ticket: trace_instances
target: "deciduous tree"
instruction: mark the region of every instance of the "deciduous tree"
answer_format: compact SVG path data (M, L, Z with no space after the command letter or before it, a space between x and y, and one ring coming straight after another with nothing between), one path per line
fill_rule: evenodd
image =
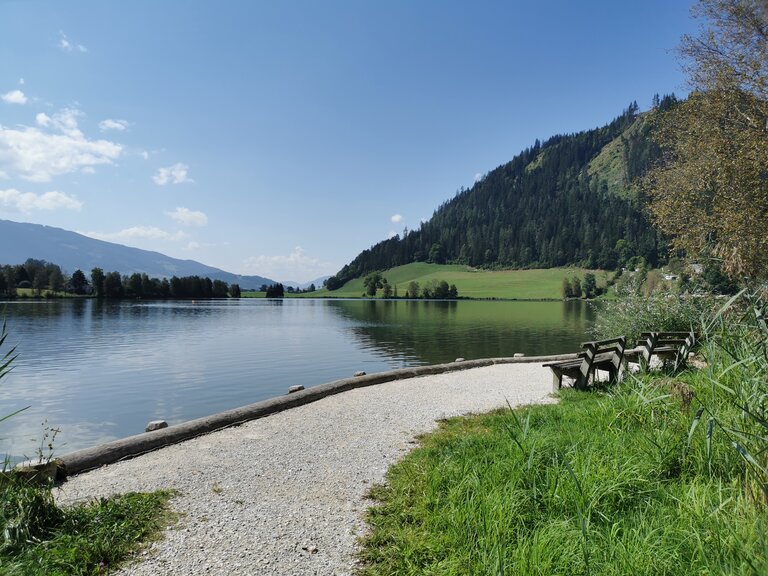
M648 174L646 185L652 199L651 209L658 226L673 237L674 246L693 256L713 257L721 261L723 270L733 277L767 277L768 272L768 7L760 0L699 0L695 15L705 18L708 25L698 36L684 36L680 50L694 92L688 99L659 116L657 137L663 151L662 163Z
M64 281L63 276L61 270L59 266L53 266L50 270L48 277L48 287L51 291L55 292L59 292L62 288Z
M582 287L581 280L576 276L574 276L571 281L571 291L572 297L581 298L582 292Z
M584 279L583 286L584 294L586 298L594 298L597 294L597 289L596 278L594 274L590 272L585 274Z
M105 275L102 269L98 267L94 267L91 272L91 283L97 297L104 297L104 283Z
M573 297L573 292L571 282L567 277L564 277L562 283L562 287L561 289L563 298L565 299Z
M72 291L76 294L84 294L87 284L87 280L84 273L78 268L72 275L70 282L71 287Z
M107 298L121 298L123 295L123 284L121 275L117 272L112 271L106 274L104 278L103 285L104 296Z
M366 295L371 297L375 296L378 289L381 288L386 281L379 272L374 272L366 276L363 281L363 285L366 290Z

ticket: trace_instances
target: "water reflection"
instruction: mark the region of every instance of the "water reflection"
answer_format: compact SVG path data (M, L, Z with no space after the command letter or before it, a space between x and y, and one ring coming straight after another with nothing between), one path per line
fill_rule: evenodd
M467 302L447 301L368 301L344 300L328 302L329 306L339 314L357 322L351 329L363 345L379 348L396 357L412 358L417 363L438 363L452 361L457 357L474 358L509 356L519 352L528 355L545 355L577 350L594 320L594 314L586 303L579 301L557 302L496 302L474 301Z

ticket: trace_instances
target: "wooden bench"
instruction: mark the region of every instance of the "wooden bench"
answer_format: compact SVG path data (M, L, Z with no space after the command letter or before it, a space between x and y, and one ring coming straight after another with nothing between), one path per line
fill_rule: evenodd
M553 373L553 391L559 390L562 385L562 377L567 376L574 379L574 387L578 389L587 389L590 379L594 379L595 371L602 370L609 372L609 381L617 380L623 364L623 358L627 339L623 336L612 339L586 342L581 345L583 349L575 359L548 363L542 365L550 368Z
M671 365L675 371L685 366L690 352L697 342L693 331L687 332L647 332L641 333L641 337L636 348L626 351L624 357L625 363L633 362L639 364L642 370L647 370L650 366L652 357L657 356L665 366Z

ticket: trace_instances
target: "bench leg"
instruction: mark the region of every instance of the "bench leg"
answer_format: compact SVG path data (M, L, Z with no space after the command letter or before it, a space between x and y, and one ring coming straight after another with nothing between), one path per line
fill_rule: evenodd
M561 389L562 385L562 374L552 370L553 374L553 379L552 392L555 393Z

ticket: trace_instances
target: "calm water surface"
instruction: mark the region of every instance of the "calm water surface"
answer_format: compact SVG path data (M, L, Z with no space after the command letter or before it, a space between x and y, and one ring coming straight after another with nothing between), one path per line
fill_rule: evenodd
M285 300L244 299L228 301L101 302L93 300L67 300L47 302L9 302L4 305L11 343L17 343L19 356L13 371L0 384L0 416L30 405L26 411L0 423L0 454L34 457L46 423L61 430L56 440L56 451L63 453L143 431L148 420L164 419L173 424L285 393L290 385L301 384L307 387L350 376L359 369L369 373L402 367L447 362L459 357L472 358L508 356L518 352L536 356L577 350L594 318L587 304L580 302L441 302L289 299Z

